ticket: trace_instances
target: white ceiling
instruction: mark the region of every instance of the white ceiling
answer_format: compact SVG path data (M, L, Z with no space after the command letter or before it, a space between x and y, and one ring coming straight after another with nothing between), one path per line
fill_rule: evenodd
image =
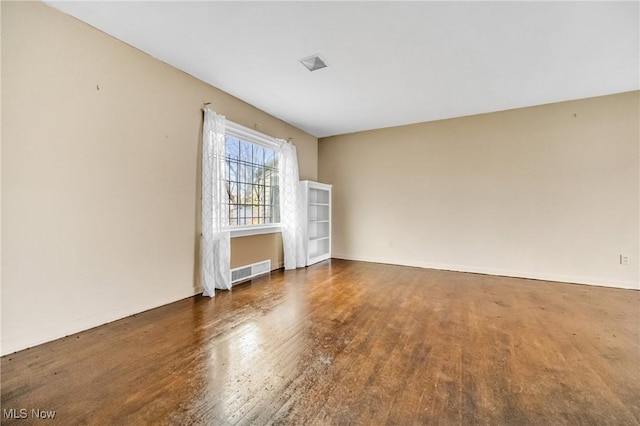
M318 137L550 103L640 89L639 2L587 2L217 2L68 2L46 1L53 6L149 54ZM318 53L327 61L329 67L309 73L297 60Z

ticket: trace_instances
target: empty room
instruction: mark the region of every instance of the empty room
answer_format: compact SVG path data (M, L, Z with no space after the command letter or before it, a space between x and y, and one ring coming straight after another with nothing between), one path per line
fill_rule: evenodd
M1 1L1 295L0 424L181 425L640 425L640 2L442 2Z

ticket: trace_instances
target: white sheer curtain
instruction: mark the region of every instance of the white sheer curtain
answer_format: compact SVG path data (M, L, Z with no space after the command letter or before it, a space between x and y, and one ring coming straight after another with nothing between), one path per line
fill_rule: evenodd
M294 145L283 140L277 140L281 145L279 167L280 207L282 239L283 241L285 269L291 269L300 268L305 266L305 257L303 245L303 236L301 204L301 198L299 194L299 175L296 150Z
M202 168L202 230L201 253L201 276L204 289L203 296L215 297L215 289L231 289L230 252L230 238L228 212L225 205L224 200L227 195L226 187L225 136L225 117L209 109L204 109Z

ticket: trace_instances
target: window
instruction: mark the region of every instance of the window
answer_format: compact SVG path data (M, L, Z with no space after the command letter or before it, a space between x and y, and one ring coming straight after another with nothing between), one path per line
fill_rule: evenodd
M279 175L278 171L279 153L278 146L274 139L255 131L227 121L225 134L227 175L226 180L228 199L229 224L233 235L238 236L233 229L260 228L273 228L279 225L280 219L279 194Z

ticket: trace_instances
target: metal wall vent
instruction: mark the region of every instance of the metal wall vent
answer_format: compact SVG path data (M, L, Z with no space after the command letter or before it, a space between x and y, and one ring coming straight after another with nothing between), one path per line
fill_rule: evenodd
M310 71L314 71L323 68L327 67L326 61L318 55L314 55L306 58L300 59L300 62Z
M270 260L264 261L241 267L235 268L231 270L231 279L232 285L238 283L248 280L260 275L265 274L270 272L271 268L271 264Z

